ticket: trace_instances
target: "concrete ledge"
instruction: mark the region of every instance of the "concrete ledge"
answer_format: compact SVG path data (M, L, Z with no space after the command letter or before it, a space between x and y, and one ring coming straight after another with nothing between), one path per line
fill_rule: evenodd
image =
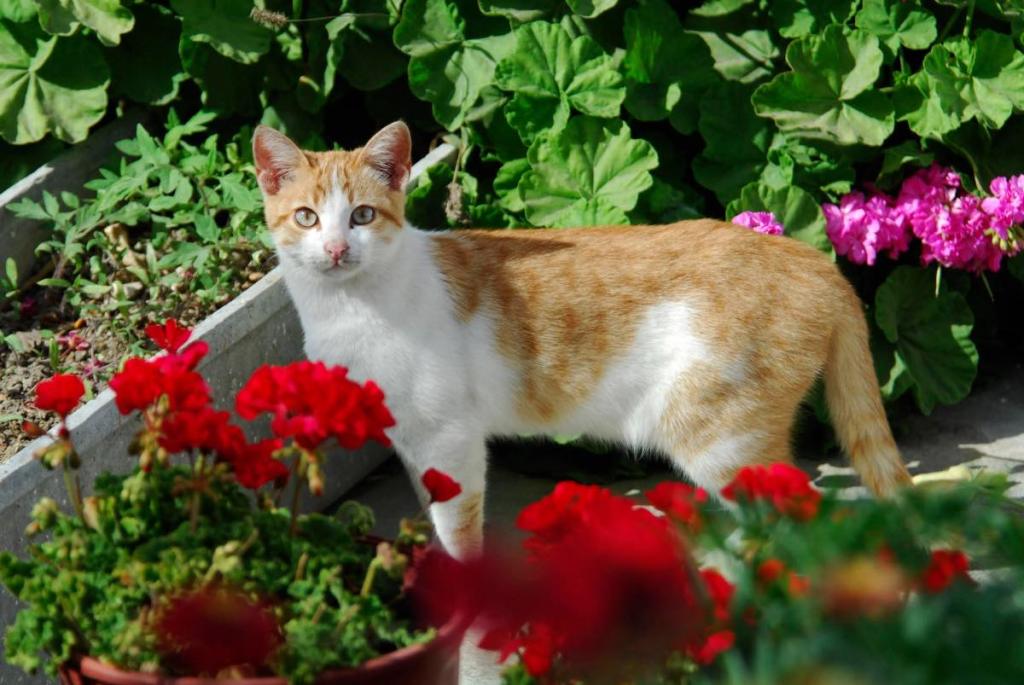
M192 339L208 342L211 350L199 367L210 386L215 406L231 410L235 394L258 366L285 364L303 358L302 329L278 267L197 326ZM125 472L133 467L133 458L127 454L128 445L141 426L136 418L121 416L116 407L112 390L106 389L68 417L70 432L83 461L79 474L88 495L95 476L103 471ZM33 504L42 496L50 496L69 509L60 471L48 471L35 461L32 454L51 439L47 435L34 441L0 466L0 549L21 554L28 543L23 533ZM324 465L325 493L314 501L307 493L302 504L305 510L330 504L386 459L391 452L374 444L354 453L338 449L328 450ZM456 149L446 143L415 164L409 186L413 185L426 168L454 156ZM4 685L40 685L48 680L40 676L34 678L0 661L0 682ZM0 626L10 625L18 608L14 598L4 590L0 590ZM253 438L269 435L266 422L241 423Z

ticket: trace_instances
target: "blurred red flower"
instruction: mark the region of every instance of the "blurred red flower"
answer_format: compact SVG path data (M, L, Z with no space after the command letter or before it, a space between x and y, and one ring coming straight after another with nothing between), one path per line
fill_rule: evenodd
M159 612L153 627L163 654L182 671L190 674L212 676L230 667L247 666L258 669L264 666L282 642L282 633L273 614L266 605L251 600L242 594L221 588L206 588L174 597Z
M462 491L461 485L445 473L433 468L429 468L423 475L421 479L423 485L429 494L430 498L430 503L443 503L448 501L459 495Z
M969 560L963 552L956 550L933 550L928 567L924 570L921 576L921 584L925 591L933 594L941 592L958 580L964 580L972 582L968 573L969 565Z
M808 520L816 516L822 495L812 486L809 477L801 470L788 464L778 463L768 466L756 465L743 468L731 483L724 488L721 493L724 498L734 501L751 501L762 500L770 502L778 512L798 520Z
M188 339L191 334L191 329L181 327L175 319L168 319L162 324L150 324L145 327L145 334L156 344L162 349L170 353L177 353L181 347Z
M76 407L85 391L84 383L77 376L69 374L59 374L37 384L36 390L35 406L41 410L56 412L63 420Z
M682 524L691 532L695 533L699 531L701 526L700 506L708 501L708 495L706 491L683 483L666 481L659 484L646 492L645 496L651 505L663 512L668 516Z

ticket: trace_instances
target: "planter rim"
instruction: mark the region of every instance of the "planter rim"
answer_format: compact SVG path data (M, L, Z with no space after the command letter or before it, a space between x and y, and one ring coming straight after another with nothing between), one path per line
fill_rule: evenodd
M219 679L190 676L175 677L158 674L125 671L88 656L73 658L69 664L77 665L83 676L98 679L111 685L288 685L288 681L282 676L266 676L246 678ZM458 649L458 644L471 622L468 616L456 616L440 627L434 639L428 642L408 646L376 657L358 666L324 671L317 679L317 683L325 682L341 684L375 671L380 671L394 664L417 656L431 649Z

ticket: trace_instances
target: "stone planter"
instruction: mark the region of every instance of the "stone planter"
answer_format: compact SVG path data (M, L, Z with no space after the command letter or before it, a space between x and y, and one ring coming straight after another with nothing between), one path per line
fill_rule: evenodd
M210 353L199 367L211 387L215 406L230 409L234 395L255 369L264 364L284 364L302 358L302 331L279 269L275 269L257 283L199 324L192 338L209 343ZM83 462L80 473L82 482L87 485L102 471L124 471L132 467L126 448L139 427L135 418L122 416L116 408L112 391L106 389L69 416L68 425ZM25 546L24 528L28 524L31 507L39 497L48 496L67 505L62 478L59 472L47 471L33 459L33 453L50 439L45 436L31 443L10 459L0 464L0 549L21 553ZM317 502L322 505L329 504L365 476L389 455L389 451L375 445L354 453L337 450L327 454L324 465L325 493ZM441 161L451 159L457 150L444 143L414 165L410 184L414 184L424 170ZM0 661L0 684L12 685L40 684L50 682L43 676L32 677ZM0 629L10 624L16 612L16 601L5 591L0 591ZM306 509L314 505L308 499L303 504Z

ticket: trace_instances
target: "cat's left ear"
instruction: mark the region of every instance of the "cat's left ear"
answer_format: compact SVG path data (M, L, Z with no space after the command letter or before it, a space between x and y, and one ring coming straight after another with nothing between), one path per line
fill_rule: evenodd
M361 154L364 162L374 169L385 183L393 190L397 191L403 188L409 177L411 170L411 135L406 123L397 120L374 135L364 147Z

